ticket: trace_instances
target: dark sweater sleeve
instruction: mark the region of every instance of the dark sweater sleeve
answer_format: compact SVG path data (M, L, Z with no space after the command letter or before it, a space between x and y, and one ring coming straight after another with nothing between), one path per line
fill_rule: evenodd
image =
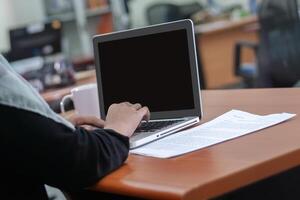
M118 168L127 158L129 150L129 139L111 130L100 129L93 131L88 131L82 128L78 128L74 131L52 120L35 113L0 105L1 133L0 149L4 156L2 164L6 167L8 171L13 171L23 177L29 177L34 180L64 189L71 190L88 187L95 183L110 172Z

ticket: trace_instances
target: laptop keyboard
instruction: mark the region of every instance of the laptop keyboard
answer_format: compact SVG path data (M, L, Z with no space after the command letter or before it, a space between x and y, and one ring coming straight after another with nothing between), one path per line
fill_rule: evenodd
M142 122L140 126L138 127L133 135L133 136L139 134L139 133L148 132L156 132L154 131L159 130L168 127L172 125L180 122L185 120L173 120L169 121L162 121L146 122Z

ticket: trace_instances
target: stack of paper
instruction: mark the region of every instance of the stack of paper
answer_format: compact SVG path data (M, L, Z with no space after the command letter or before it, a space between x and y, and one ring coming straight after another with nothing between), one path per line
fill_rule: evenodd
M132 150L131 149L131 153L136 154L154 157L163 158L168 158L180 155L197 150L203 148L235 138L248 134L261 129L269 127L287 120L297 115L294 114L284 113L267 115L265 116L256 115L249 113L237 110L232 110L222 115L211 121L196 127L183 131L177 133L166 137L136 149Z

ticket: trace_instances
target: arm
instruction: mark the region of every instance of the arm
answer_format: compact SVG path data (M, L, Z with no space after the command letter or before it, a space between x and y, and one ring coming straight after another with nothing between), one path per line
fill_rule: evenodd
M87 187L95 183L101 178L110 172L118 168L127 158L129 149L129 139L111 130L100 129L90 132L82 128L77 128L74 133L62 125L57 123L52 120L31 112L0 105L1 133L0 147L3 157L1 167L10 172L14 172L20 175L20 177L27 177L51 185L64 189L70 190Z

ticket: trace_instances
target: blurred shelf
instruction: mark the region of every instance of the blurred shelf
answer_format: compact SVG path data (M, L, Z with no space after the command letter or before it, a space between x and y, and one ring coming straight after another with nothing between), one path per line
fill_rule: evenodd
M106 14L111 12L111 10L109 6L103 6L98 8L88 9L86 11L86 16L89 17L98 16Z
M60 14L56 14L54 15L48 16L48 21L56 20L60 20L62 22L71 22L75 21L75 13L73 12L68 11L68 12ZM86 17L91 17L100 16L108 13L112 11L111 10L109 6L102 6L102 7L91 9L87 9L86 12Z
M74 12L69 12L71 11L64 13L60 14L50 15L47 17L47 21L60 20L62 22L68 22L75 21L75 16Z

